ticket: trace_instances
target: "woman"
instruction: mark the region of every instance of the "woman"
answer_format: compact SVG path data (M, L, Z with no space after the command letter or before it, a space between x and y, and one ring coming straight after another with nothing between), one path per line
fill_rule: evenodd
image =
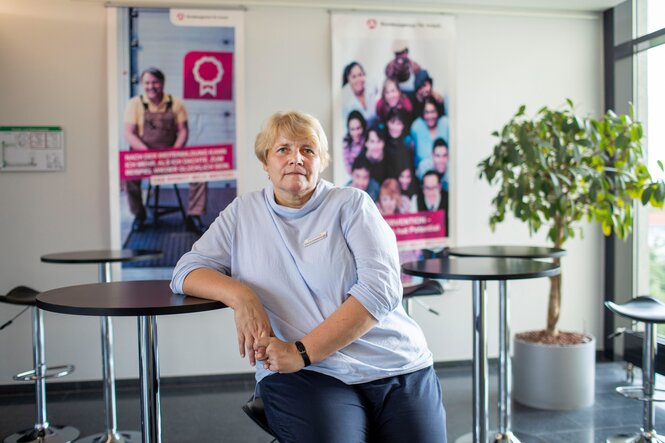
M382 91L382 94L376 105L376 111L378 120L384 123L387 122L388 113L391 109L395 108L404 110L409 117L408 124L410 124L413 107L408 97L402 93L397 82L393 79L388 78L384 80Z
M410 200L412 197L418 193L418 180L415 179L412 168L408 166L398 172L397 181L399 183L399 187L401 194Z
M438 107L433 97L425 97L423 104L423 110L422 115L415 120L411 128L411 133L415 141L415 155L416 169L422 160L430 157L434 141L439 137L444 139L448 143L449 137L448 118L439 114Z
M257 392L263 399L267 420L280 442L363 442L371 439L384 442L446 442L445 420L439 383L432 367L432 357L419 326L406 315L401 305L398 254L394 235L366 193L353 188L337 188L318 177L329 162L328 143L319 121L305 113L274 113L257 137L254 150L270 180L265 189L237 197L175 266L172 284L173 291L221 301L233 309L241 357L247 355L252 366L257 362Z
M395 177L393 162L386 154L386 145L387 135L382 125L374 125L367 131L367 135L363 151L361 155L367 159L370 165L370 177L378 183L382 183L386 179Z
M411 203L411 200L401 195L400 188L397 180L393 178L387 178L382 184L379 192L379 196L376 203L379 211L383 216L409 212Z
M359 111L355 110L348 114L347 123L347 134L344 138L343 143L343 156L345 168L348 174L351 174L353 161L362 151L365 141L365 133L367 128L367 124L365 119Z
M363 67L357 62L353 61L344 68L342 86L342 111L345 118L353 111L356 110L360 112L367 122L372 122L375 118L378 93L376 86L367 85L365 71Z
M407 124L408 116L404 110L396 108L392 108L388 113L386 122L387 134L385 149L385 153L392 165L392 170L396 172L401 171L406 167L413 167L414 161L414 144L410 135L408 135Z

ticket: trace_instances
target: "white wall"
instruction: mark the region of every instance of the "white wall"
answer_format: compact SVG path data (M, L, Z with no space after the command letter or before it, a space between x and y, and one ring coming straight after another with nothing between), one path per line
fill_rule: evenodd
M0 125L62 125L66 134L66 171L62 173L0 173L0 294L21 283L41 290L98 280L96 266L41 264L38 257L49 252L103 248L110 246L107 146L106 11L102 5L64 0L4 0L0 6ZM559 106L570 96L583 112L598 114L601 109L601 18L466 14L457 15L457 88L452 105L456 142L453 161L456 168L454 195L458 244L545 244L544 234L531 239L523 225L509 220L491 234L487 222L492 191L477 179L476 163L489 154L494 142L490 133L501 126L523 102L532 113L544 104ZM250 145L263 120L275 110L297 108L318 115L327 131L331 131L331 62L329 14L323 9L293 9L256 6L246 12L246 140ZM162 376L245 372L249 366L237 356L232 311L221 311L159 318L160 363ZM587 227L585 238L568 244L569 256L563 260L564 285L562 327L601 333L601 296L602 242L598 229ZM415 306L414 317L422 325L437 361L471 359L471 315L470 284L460 283L443 297L425 300L442 313L438 318ZM62 381L100 379L99 325L98 319L46 313L47 360L50 364L75 363L77 371ZM31 367L30 320L26 315L0 333L0 384L11 384L11 374ZM511 282L513 331L544 326L547 280ZM137 378L136 320L132 318L114 318L117 378ZM267 181L249 146L240 150L240 185L247 190L260 189ZM489 284L490 355L496 355L496 284ZM0 304L0 324L19 312L17 307Z

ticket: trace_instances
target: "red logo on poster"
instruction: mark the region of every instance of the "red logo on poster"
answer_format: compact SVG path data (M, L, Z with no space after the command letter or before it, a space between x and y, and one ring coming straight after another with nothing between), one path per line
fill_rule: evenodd
M373 29L376 28L377 24L377 23L376 19L371 18L367 20L367 25L369 29Z
M205 52L193 51L186 54L184 60L184 70L183 74L184 84L184 98L189 99L216 100L232 100L233 54L228 52Z

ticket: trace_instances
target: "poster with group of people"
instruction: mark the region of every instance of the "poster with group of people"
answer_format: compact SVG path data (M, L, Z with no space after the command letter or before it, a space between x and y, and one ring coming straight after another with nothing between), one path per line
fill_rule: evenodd
M122 8L121 28L130 30L125 45L128 58L119 64L126 66L131 85L127 94L119 99L121 113L117 151L119 187L120 230L123 248L162 251L162 258L148 262L131 262L123 264L123 278L131 279L150 277L169 278L171 270L181 255L188 251L216 217L237 194L236 177L236 151L238 128L238 92L242 89L237 71L242 65L240 43L242 35L243 11L165 9L159 8Z
M455 149L451 145L450 102L453 85L454 23L452 17L411 15L405 16L335 13L332 17L333 47L333 129L334 171L336 184L352 186L366 191L395 232L403 262L422 258L422 249L439 249L447 244L450 238L451 204L449 196L454 184L449 170L451 152Z

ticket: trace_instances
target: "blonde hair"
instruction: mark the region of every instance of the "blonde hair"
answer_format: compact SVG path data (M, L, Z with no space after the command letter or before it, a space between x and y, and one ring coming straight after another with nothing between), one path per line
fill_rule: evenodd
M305 141L313 146L317 148L318 154L321 160L321 172L329 165L330 155L328 149L328 141L324 131L319 121L314 117L306 113L295 111L288 112L276 112L266 121L262 129L257 135L254 147L256 157L265 165L267 161L267 153L273 146L277 139L281 136L287 139L297 141Z

